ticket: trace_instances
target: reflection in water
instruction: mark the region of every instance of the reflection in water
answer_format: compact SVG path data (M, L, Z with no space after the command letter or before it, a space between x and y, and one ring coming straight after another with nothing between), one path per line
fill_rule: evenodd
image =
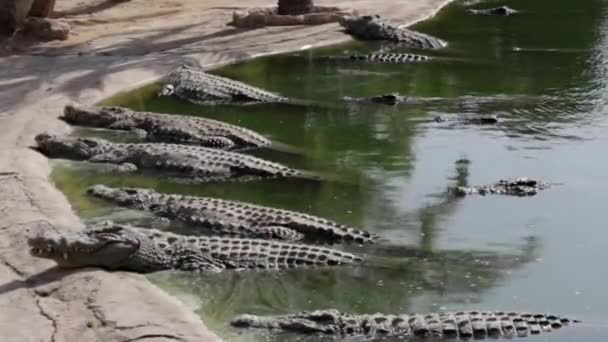
M502 279L515 269L533 260L537 246L535 239L527 239L520 248L521 252L514 254L477 251L446 251L430 252L412 247L401 247L386 251L394 255L381 261L372 257L364 266L338 269L305 270L277 273L227 272L223 274L199 276L191 274L160 273L152 276L154 281L185 297L199 298L200 302L198 309L203 317L211 317L216 328L224 330L223 325L232 317L241 313L272 314L285 313L331 307L353 312L412 312L412 300L427 298L433 301L423 305L427 311L439 310L444 303L477 303L483 292L499 284ZM415 308L421 310L420 303Z

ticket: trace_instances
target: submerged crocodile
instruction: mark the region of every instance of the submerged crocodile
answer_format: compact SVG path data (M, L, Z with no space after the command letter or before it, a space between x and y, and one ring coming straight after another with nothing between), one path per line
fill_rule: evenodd
M126 188L111 188L104 185L97 185L89 188L88 193L93 196L104 199L128 208L150 211L155 215L210 229L214 233L251 237L291 240L307 239L337 241L341 240L354 241L361 243L374 241L378 237L365 231L361 231L349 226L343 225L315 216L292 211L256 205L242 202L203 197L163 194L150 189Z
M418 98L414 98L401 95L398 93L390 93L386 94L367 97L352 97L346 96L341 98L341 101L353 103L365 103L390 105L393 106L404 103L415 104L415 103L419 104L425 101ZM488 125L500 123L500 119L499 115L481 115L479 116L474 116L456 119L456 121L466 124ZM450 121L447 117L439 115L434 117L431 122L441 123L443 122Z
M344 27L347 32L359 39L366 40L385 40L402 43L408 47L419 49L439 49L448 46L446 42L442 40L423 33L395 26L382 18L378 15L371 16L343 16L340 20L340 25Z
M500 119L498 115L480 115L482 116L473 117L461 118L457 121L467 124L484 125L491 125L499 123ZM449 121L449 119L443 116L436 116L431 121L439 123Z
M265 269L276 270L312 266L329 266L358 263L363 259L352 254L333 249L307 245L263 240L179 235L154 229L148 229L116 224L90 228L78 233L58 235L38 235L27 239L31 255L41 258L52 259L61 267L72 268L94 266L112 270L124 270L144 273L167 270L206 272L216 272L226 269Z
M246 179L251 178L271 178L290 177L312 179L316 177L306 175L302 172L283 165L240 153L219 150L197 146L159 143L155 144L143 143L113 143L102 139L92 138L78 138L66 136L57 136L44 133L36 136L37 149L49 157L56 158L62 158L100 163L117 164L120 171L136 171L140 169L146 169L162 171L181 176L192 177L199 181L210 180L226 180L230 178Z
M121 107L113 107L86 106L75 104L70 104L65 106L63 119L68 123L90 127L135 131L138 135L149 141L198 145L208 147L226 149L270 146L271 142L261 135L251 130L215 120L187 116L183 116L146 112L139 112Z
M363 97L359 98L351 97L346 96L342 98L342 101L348 102L369 103L374 103L390 105L395 105L406 102L410 101L410 98L403 96L398 93L390 93L386 94L368 97Z
M297 101L261 89L241 82L218 76L207 73L202 70L184 65L182 65L173 72L167 76L163 86L159 94L161 96L169 96L173 95L190 102L201 104L244 103L254 103L258 102L275 103L296 103Z
M468 187L460 186L455 189L455 194L459 196L463 196L475 194L483 195L492 194L497 194L515 196L529 196L536 195L539 191L547 189L552 186L551 184L527 178L516 178L518 179L501 180L494 184Z
M500 7L484 9L470 9L467 11L471 14L480 15L488 15L507 16L518 13L518 11L507 6L502 6Z
M419 62L425 62L431 60L431 57L423 55L403 53L373 53L369 54L361 55L339 56L331 56L326 59L333 61L362 61L371 63L386 64L403 64Z
M242 328L255 328L274 329L298 333L335 335L340 336L395 337L429 337L467 340L472 338L521 337L548 332L578 321L555 315L511 312L467 312L402 315L388 315L379 313L375 314L365 315L342 313L337 310L327 310L307 311L294 314L278 316L261 316L245 314L238 316L231 321L232 326Z

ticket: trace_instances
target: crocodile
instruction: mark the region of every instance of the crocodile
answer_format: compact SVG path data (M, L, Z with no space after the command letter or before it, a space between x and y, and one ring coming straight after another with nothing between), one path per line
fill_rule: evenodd
M482 116L463 118L459 120L463 123L467 124L484 125L493 125L499 123L500 119L498 115L482 115ZM439 123L449 121L449 119L443 116L437 116L432 119L433 122Z
M148 211L158 216L210 229L214 233L251 237L291 240L299 240L304 238L312 240L339 241L339 240L354 241L359 243L372 242L379 236L318 217L298 212L256 205L244 202L224 200L215 198L162 194L151 189L131 188L113 188L103 185L96 185L88 189L89 194L128 208Z
M345 28L346 32L359 39L366 40L386 40L401 43L407 47L419 49L439 49L447 46L446 42L442 40L426 34L403 28L394 25L377 15L367 15L365 16L344 16L340 18L339 22L341 26Z
M468 9L469 14L480 15L490 15L503 16L507 16L518 13L518 11L507 6L502 6L500 7L484 9Z
M227 269L261 269L276 270L305 267L330 266L359 263L363 259L352 254L329 248L255 239L246 239L180 235L162 231L107 222L101 226L93 226L78 233L62 234L40 234L30 237L27 242L32 256L54 260L61 268L75 268L93 266L111 270L122 270L145 273L168 270L203 272L217 272Z
M43 133L36 136L37 150L51 158L61 158L99 163L118 164L118 171L134 171L147 169L167 172L180 176L191 177L198 181L223 180L235 179L244 180L260 178L276 178L289 177L313 180L316 176L306 175L302 172L283 165L240 153L189 145L185 145L158 143L115 143L96 138L79 138L67 136L60 136Z
M372 53L368 54L364 54L344 56L331 56L326 59L333 61L362 61L371 63L384 64L403 64L419 62L425 62L431 60L431 57L423 55L403 53Z
M409 102L410 98L403 96L398 93L391 93L387 94L379 95L375 96L358 98L345 96L340 100L347 102L369 103L373 103L389 105L396 105L402 103Z
M417 314L388 315L380 313L372 314L355 314L343 313L334 309L307 311L294 314L271 316L260 316L248 314L239 315L230 322L233 327L242 328L260 328L307 334L331 335L344 337L355 336L378 337L416 337L421 338L428 337L466 340L473 339L504 337L523 337L552 331L580 321L567 318L558 315L511 312L484 312L472 311L468 312Z
M459 196L463 196L475 194L483 195L492 194L497 194L523 197L524 196L531 196L536 195L539 191L547 189L552 186L551 184L536 180L525 178L517 178L515 179L501 180L496 183L488 185L466 187L464 186L460 186L454 189L455 194Z
M140 112L117 106L85 106L78 104L67 104L62 119L71 124L92 127L134 131L139 136L151 142L159 142L189 144L222 149L234 149L271 146L271 142L261 135L248 129L211 119L146 112Z
M181 65L174 71L167 76L163 82L163 86L158 95L161 96L175 96L182 99L196 104L253 103L296 103L297 101L261 89L244 83L227 78L206 73L202 70L185 65Z

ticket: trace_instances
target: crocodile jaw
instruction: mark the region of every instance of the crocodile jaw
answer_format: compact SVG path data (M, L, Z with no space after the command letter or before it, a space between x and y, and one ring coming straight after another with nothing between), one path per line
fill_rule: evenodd
M136 252L139 247L138 242L128 239L122 239L115 236L97 236L85 232L75 234L62 236L44 235L35 236L28 239L28 243L31 255L40 258L50 259L56 262L60 267L71 268L90 266L96 266L112 268L120 268L120 262Z
M43 133L36 136L35 140L37 144L37 150L49 157L66 158L77 160L85 160L90 158L94 154L90 146L82 140L66 136L59 136Z
M104 110L95 110L79 104L73 103L65 106L64 109L64 114L62 119L71 124L98 127L100 126L105 127L117 121L117 114L121 114L119 110L114 107L104 107Z

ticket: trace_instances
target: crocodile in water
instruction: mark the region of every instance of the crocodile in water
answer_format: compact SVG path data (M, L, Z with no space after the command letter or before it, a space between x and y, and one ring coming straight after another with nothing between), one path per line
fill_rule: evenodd
M359 39L366 40L385 40L402 43L407 47L419 49L438 49L447 46L446 42L442 40L426 34L403 28L398 27L390 23L377 15L371 16L345 16L340 19L340 23L348 33Z
M89 194L129 208L149 211L159 216L210 229L214 233L251 237L268 238L288 240L298 240L304 238L314 240L367 242L371 242L378 238L376 235L318 217L298 212L256 205L242 202L203 197L163 194L150 189L126 188L111 188L104 185L96 185L88 189Z
M507 6L502 6L500 7L484 9L470 9L467 11L471 14L480 15L490 15L503 16L507 16L518 13L518 11Z
M354 97L349 97L347 96L342 98L342 101L348 102L369 103L373 103L391 105L395 105L407 102L411 100L408 97L400 95L399 93L390 93L388 94L379 95L375 96L358 98Z
M501 180L496 183L488 185L466 187L462 186L457 187L454 191L456 195L463 196L475 194L483 195L494 194L517 196L530 196L535 195L540 191L549 188L551 184L527 178L516 178L518 179Z
M153 142L161 142L198 145L206 147L225 149L257 147L271 146L271 142L260 134L245 128L215 120L188 116L174 115L146 112L138 112L126 108L113 106L112 107L86 106L75 104L70 104L65 107L63 119L70 124L92 127L134 131L141 137Z
M463 118L461 118L457 121L467 124L482 125L492 125L496 124L500 122L500 117L497 115L483 115L479 116L475 116ZM443 122L450 121L447 117L441 116L436 116L431 121L439 123Z
M198 181L215 180L226 180L233 178L243 180L259 178L273 178L290 177L308 179L316 179L311 175L306 175L302 172L283 165L244 154L197 146L159 143L113 143L102 139L92 138L78 138L67 136L58 136L44 133L36 136L37 147L39 151L52 158L61 158L119 165L119 171L133 171L146 169L161 171L184 177L191 177Z
M162 231L115 224L108 224L104 226L90 228L78 233L62 234L42 234L28 238L31 255L37 257L55 260L60 267L71 268L94 266L112 270L125 270L142 273L166 270L174 270L204 272L216 272L226 269L265 269L276 270L302 267L329 266L358 263L362 259L352 254L329 248L263 240L179 235Z
M372 54L367 54L344 56L331 56L326 58L327 60L334 61L361 61L370 63L385 64L405 64L419 62L425 62L431 60L431 57L423 55L403 53L370 53Z
M307 311L294 314L278 316L261 316L245 314L237 317L230 322L232 326L242 328L259 328L279 330L297 333L335 335L344 337L353 336L382 337L405 337L460 339L464 340L503 337L521 337L548 332L578 321L555 315L512 312L467 312L402 315L388 315L379 313L367 315L363 315L343 313L333 309L327 310Z

